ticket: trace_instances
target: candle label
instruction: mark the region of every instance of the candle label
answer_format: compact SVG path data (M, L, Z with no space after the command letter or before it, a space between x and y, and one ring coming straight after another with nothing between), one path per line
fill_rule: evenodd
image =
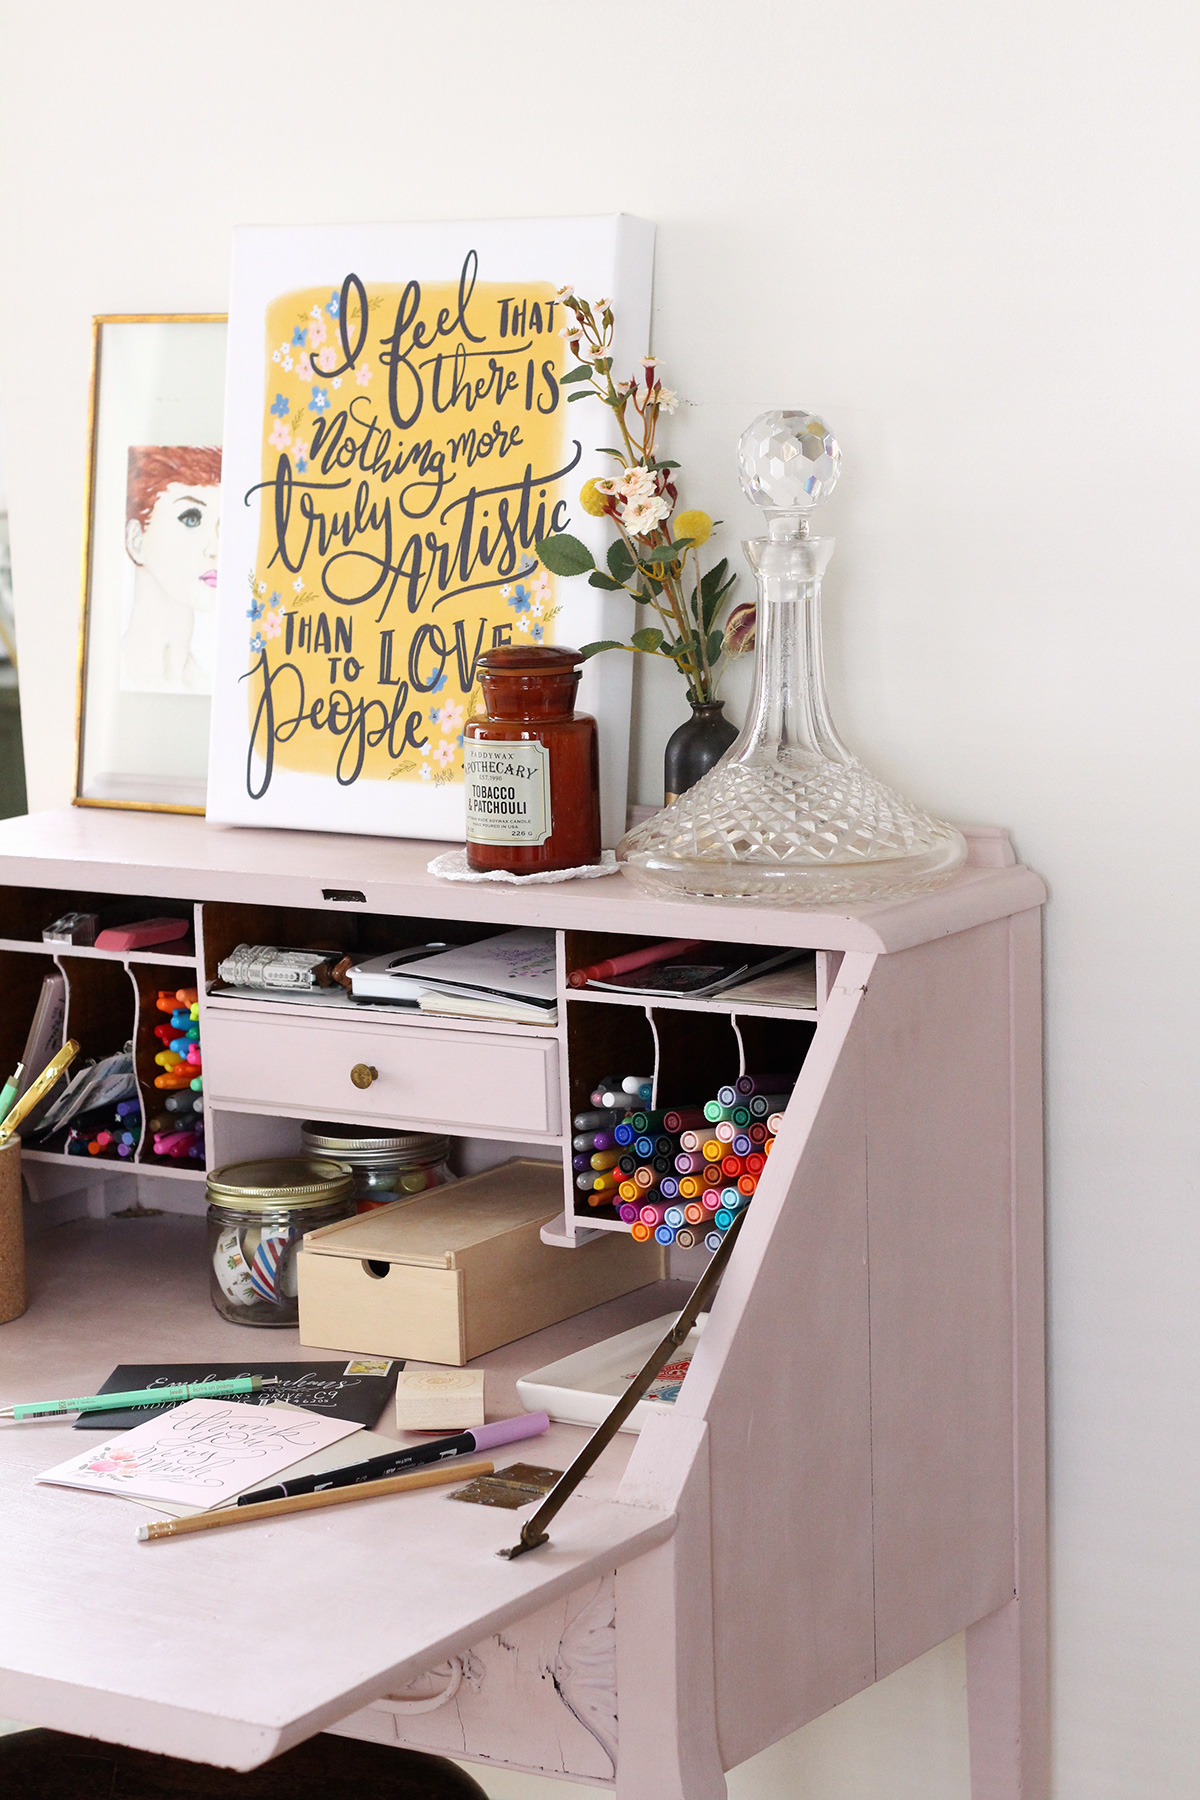
M464 745L464 768L466 799L466 835L468 842L503 845L543 845L553 829L550 795L550 755L546 746L537 742L488 742L468 739Z

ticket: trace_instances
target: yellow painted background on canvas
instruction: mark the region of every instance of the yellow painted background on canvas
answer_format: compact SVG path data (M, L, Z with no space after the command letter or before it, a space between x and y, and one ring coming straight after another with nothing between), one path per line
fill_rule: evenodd
M578 484L560 380L567 358L552 286L472 282L466 270L462 282L312 288L279 297L267 309L260 536L247 590L249 711L256 754L283 768L353 780L396 779L441 783L462 778L462 726L478 695L474 666L480 653L498 643L553 642L554 578L537 565L532 543L566 521Z

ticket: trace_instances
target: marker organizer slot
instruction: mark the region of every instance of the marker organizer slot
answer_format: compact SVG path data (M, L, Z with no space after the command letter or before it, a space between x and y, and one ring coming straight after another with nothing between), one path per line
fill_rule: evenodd
M628 1230L640 1242L714 1249L755 1190L770 1150L772 1121L787 1103L816 1028L806 1020L738 1015L727 1010L673 1009L635 1000L619 1005L571 1004L568 996L568 1042L572 1122L570 1181L573 1213L578 1224ZM651 1096L614 1102L622 1075L651 1072ZM593 1113L611 1114L595 1131L580 1123ZM771 1075L770 1087L751 1078Z
M90 959L61 948L46 959L23 956L16 960L37 965L37 987L40 992L42 975L57 970L65 979L65 1014L54 1050L71 1037L81 1046L77 1063L68 1073L67 1082L78 1079L84 1066L123 1053L135 1036L136 996L128 971L119 960ZM86 1155L90 1132L117 1125L115 1106L82 1114L48 1135L38 1135L38 1120L65 1093L65 1084L60 1083L22 1129L22 1139L28 1151L52 1155ZM27 987L24 1006L19 1016L22 1030L27 1029L33 1011Z
M443 942L449 945L475 943L503 929L469 922L422 917L397 917L355 910L307 909L211 902L203 907L204 983L218 981L218 966L240 943L314 950L364 958L427 942Z
M45 956L22 952L0 951L0 981L3 985L4 1004L0 1008L0 1084L8 1080L23 1052L45 976L55 973L57 965L49 951Z
M202 1082L202 1065L187 1060L192 1043L199 1054L199 1025L192 1015L197 1008L195 980L186 979L186 972L166 966L140 965L130 970L138 994L138 1023L134 1060L142 1111L142 1132L136 1160L138 1166L205 1171L203 1137L204 1119L202 1087L193 1087L193 1081ZM177 1058L168 1069L158 1058ZM172 1152L163 1147L166 1139L173 1139Z

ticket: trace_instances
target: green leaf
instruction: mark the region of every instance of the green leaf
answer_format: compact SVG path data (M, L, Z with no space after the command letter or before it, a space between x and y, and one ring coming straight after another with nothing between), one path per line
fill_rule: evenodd
M574 369L567 374L559 378L559 385L563 386L591 379L591 364L585 364Z
M736 573L725 580L725 575L728 565L727 559L723 558L703 576L701 583L702 609L702 627L707 632L711 630L717 614L724 600L735 584L737 578ZM693 599L693 613L696 606Z
M616 648L625 649L629 647L619 640L602 640L586 644L582 646L579 653L583 658L587 659L601 652Z
M607 591L622 591L624 583L594 569L588 576L589 585Z
M581 391L567 395L568 403L588 398L595 397L591 389Z
M635 649L645 652L655 652L660 648L664 640L662 631L656 627L644 627L632 635L631 642Z
M709 666L714 667L719 660L722 653L724 632L720 630L714 630L708 636L706 649Z
M682 466L677 461L652 459L648 465L652 468L672 470Z
M630 579L636 567L635 560L624 541L618 537L610 546L607 553L608 569L614 580L622 585Z
M572 576L590 571L595 567L592 554L580 540L570 534L560 533L537 542L534 547L540 562L555 575Z
M625 454L622 450L610 447L599 447L597 454L606 454L614 457L623 464L625 463Z
M683 538L661 546L656 546L641 553L638 560L642 568L654 568L664 563L680 560L693 541L689 538Z

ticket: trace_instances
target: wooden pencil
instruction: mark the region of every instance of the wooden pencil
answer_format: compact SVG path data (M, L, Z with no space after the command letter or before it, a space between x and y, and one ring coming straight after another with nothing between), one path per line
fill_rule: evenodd
M465 1482L494 1472L494 1462L485 1459L469 1460L464 1459L373 1481L207 1512L172 1520L154 1522L137 1527L138 1541L153 1541L221 1527L423 1488Z

